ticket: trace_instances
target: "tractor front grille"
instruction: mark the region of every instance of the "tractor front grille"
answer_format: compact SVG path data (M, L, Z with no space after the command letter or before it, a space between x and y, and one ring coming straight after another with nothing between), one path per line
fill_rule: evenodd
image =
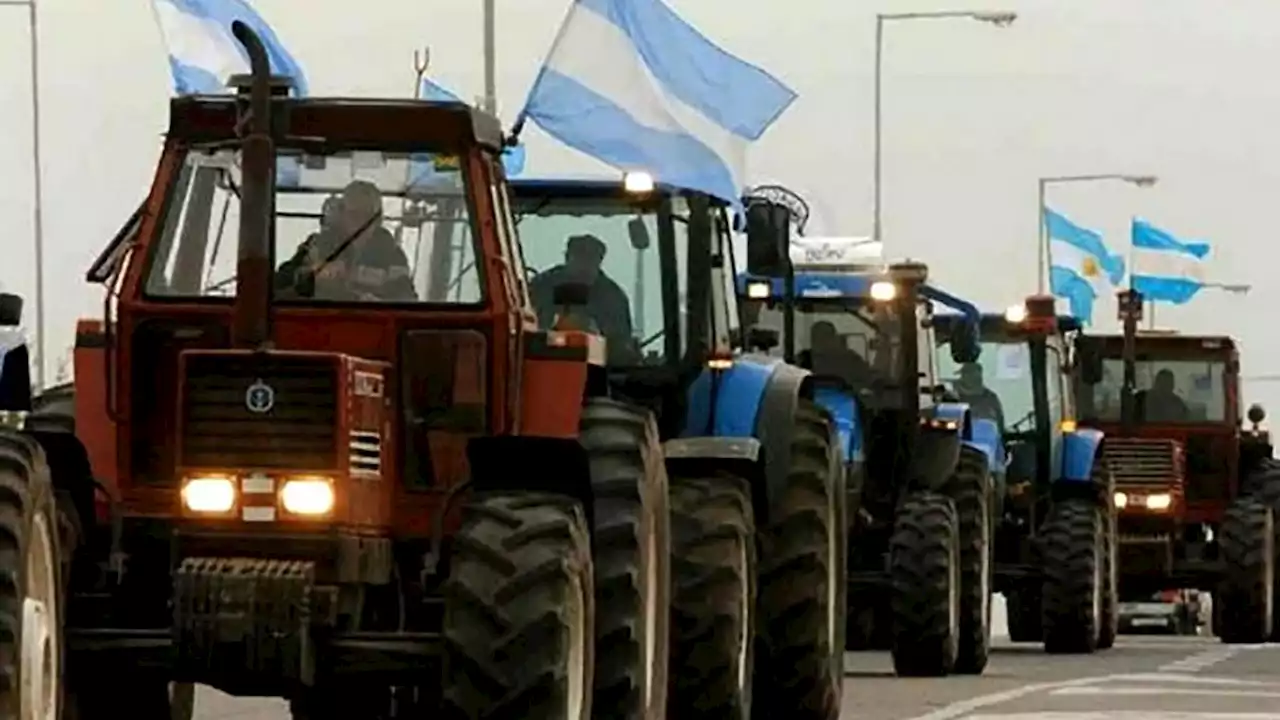
M336 466L337 376L334 358L263 355L195 355L186 357L182 409L181 464L188 467L262 469L326 469ZM258 395L250 402L251 387Z
M1130 438L1117 438L1107 437L1103 446L1103 459L1112 472L1117 488L1126 489L1167 489L1181 484L1184 471L1183 455L1181 447L1176 441L1164 439Z

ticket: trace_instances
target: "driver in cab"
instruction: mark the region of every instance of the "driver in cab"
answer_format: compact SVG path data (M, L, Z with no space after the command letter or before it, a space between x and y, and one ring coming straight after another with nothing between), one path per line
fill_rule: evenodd
M606 350L610 364L626 363L635 359L635 351L629 298L619 285L602 270L602 264L607 252L606 244L591 233L570 236L566 244L563 264L552 267L536 275L529 284L531 299L538 316L539 327L551 328L560 309L555 306L554 295L556 286L566 283L581 283L588 287L587 313L606 342Z
M411 302L417 299L407 258L392 233L382 226L382 193L369 181L357 180L350 183L338 197L327 200L324 205L319 230L302 243L293 257L280 266L275 277L276 292L286 297L384 302Z
M995 421L1002 434L1005 430L1005 421L1002 404L997 393L985 386L982 365L975 362L961 365L959 376L954 385L955 394L960 401L968 404L972 415L977 418L983 418Z
M799 359L802 366L813 371L816 375L840 379L855 389L865 387L873 377L874 373L870 365L841 338L834 324L829 321L822 320L813 323L810 329L810 349L801 352Z

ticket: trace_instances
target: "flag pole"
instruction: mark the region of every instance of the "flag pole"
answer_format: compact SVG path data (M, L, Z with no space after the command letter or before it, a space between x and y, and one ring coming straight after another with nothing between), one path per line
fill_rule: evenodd
M42 169L41 146L41 113L39 83L39 41L37 8L35 0L0 0L0 6L27 8L30 39L30 77L32 96L31 112L32 130L32 187L34 207L33 224L33 243L36 305L36 319L35 386L38 391L45 386L45 360L46 354L44 266Z
M496 80L496 5L495 0L484 0L483 9L484 94L484 101L483 110L492 115L497 115Z

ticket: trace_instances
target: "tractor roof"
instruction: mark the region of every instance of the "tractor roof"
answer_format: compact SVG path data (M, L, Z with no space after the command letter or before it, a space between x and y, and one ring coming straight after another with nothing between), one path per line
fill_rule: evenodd
M460 102L441 102L407 99L368 99L275 97L279 134L297 139L300 144L311 142L323 143L331 137L337 145L383 150L420 148L424 145L440 145L442 150L457 150L478 145L495 152L503 150L504 137L500 122L493 116ZM169 135L194 143L236 140L237 98L232 95L179 96L170 101Z
M1172 356L1185 355L1202 356L1206 354L1216 354L1237 350L1237 343L1232 337L1223 335L1185 335L1169 333L1153 334L1139 333L1135 339L1139 353L1150 355L1168 355ZM1117 355L1122 352L1124 341L1123 334L1098 334L1090 333L1079 337L1080 342L1102 346L1104 355Z
M1011 333L1014 329L1009 321L1003 314L991 313L982 313L978 318L980 336L984 338L1006 335ZM933 315L933 321L940 334L946 332L955 323L965 319L963 314L947 312ZM1080 330L1080 323L1078 319L1068 315L1058 315L1058 332L1064 333Z
M522 178L509 180L510 186L517 195L593 198L606 197L627 192L622 177L609 178L605 177L566 177ZM653 193L644 193L645 196L654 195L668 195L681 192L679 187L658 182Z

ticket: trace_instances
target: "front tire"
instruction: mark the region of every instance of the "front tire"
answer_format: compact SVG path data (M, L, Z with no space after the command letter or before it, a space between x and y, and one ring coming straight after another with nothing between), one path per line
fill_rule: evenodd
M508 492L474 496L464 507L462 526L453 539L453 555L444 589L444 648L443 697L445 718L500 720L591 720L594 602L590 538L585 516L579 504L565 497L538 493Z
M1104 571L1103 534L1100 512L1093 502L1082 500L1064 500L1052 506L1042 534L1044 567L1042 631L1045 651L1056 654L1088 654L1097 650L1103 609Z
M973 447L962 446L956 470L949 484L948 494L954 499L959 525L960 553L960 618L958 651L954 672L962 674L982 674L989 660L991 630L992 544L991 481L986 455Z
M935 493L919 492L907 497L898 510L890 546L890 574L894 637L892 655L895 671L900 677L940 677L953 672L957 658L960 628L960 576L959 525L953 501L949 498Z
M1224 568L1219 590L1213 601L1220 620L1219 635L1225 644L1265 642L1272 635L1275 550L1274 516L1271 508L1258 500L1242 496L1231 503L1224 516L1219 532L1219 550Z
M671 590L668 480L656 425L649 410L606 398L592 398L582 410L581 441L588 455L594 500L594 557L596 608L596 660L594 710L597 716L620 720L663 720L666 716L669 619Z
M844 478L835 431L827 413L811 401L800 399L797 409L785 490L771 511L768 525L761 529L757 643L753 686L753 717L774 720L782 713L795 720L833 720L839 716L843 670L846 577L843 517L840 507L845 501Z
M58 517L49 468L42 448L29 437L7 430L0 430L0 617L0 670L0 717L27 718L59 717L62 695L63 662L61 560L58 541Z
M741 720L750 716L756 592L756 554L755 529L749 490L746 481L728 474L713 478L671 478L670 495L673 537L672 546L673 577L672 630L668 706L672 717L712 720Z

